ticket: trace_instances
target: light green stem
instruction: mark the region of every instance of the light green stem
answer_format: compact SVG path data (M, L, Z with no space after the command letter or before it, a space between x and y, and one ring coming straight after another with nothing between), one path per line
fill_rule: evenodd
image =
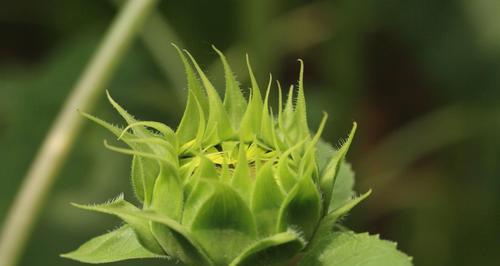
M158 0L129 0L117 16L89 64L66 101L29 170L7 216L0 239L0 266L12 266L16 264L28 238L38 214L43 207L47 195L51 188L55 178L73 144L82 124L82 118L77 115L76 109L90 110L96 101L97 96L101 93L103 88L108 82L141 26L156 4Z

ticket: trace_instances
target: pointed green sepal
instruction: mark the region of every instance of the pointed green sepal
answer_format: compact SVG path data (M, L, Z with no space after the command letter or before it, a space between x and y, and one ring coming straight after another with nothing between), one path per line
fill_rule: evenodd
M244 144L240 143L238 151L238 159L236 167L234 171L233 177L231 181L231 185L242 197L247 204L250 205L250 197L253 187L253 181L250 175L250 170L248 165L248 161L246 155L246 148Z
M172 44L178 52L184 66L187 77L188 89L188 97L184 113L176 132L180 145L184 145L188 142L198 138L196 133L199 132L200 128L204 130L205 126L205 121L201 122L200 120L208 115L208 103L206 99L206 95L202 90L202 86L196 76L194 71L182 51L174 44Z
M355 196L354 187L355 180L354 179L354 173L351 167L351 165L344 160L341 164L340 168L337 175L335 179L335 183L332 194L329 206L328 212L332 211L342 206L349 201Z
M310 176L302 176L293 189L289 192L280 209L277 224L277 232L281 232L290 226L296 228L304 233L304 237L308 239L312 236L318 224L321 214L321 196L315 184Z
M167 164L161 164L159 173L154 186L153 196L151 206L150 207L158 213L166 216L180 222L181 216L182 218L183 202L184 198L182 185L176 168L174 168Z
M309 136L309 130L307 121L307 117L306 104L304 90L303 82L304 70L304 64L303 60L299 59L300 67L300 72L298 86L298 92L296 101L295 112L295 119L297 120L297 124L300 131L300 134L301 138L308 136Z
M203 85L207 94L209 107L209 112L207 122L207 132L216 132L219 139L216 141L226 140L234 137L234 132L231 126L228 114L224 108L223 104L217 92L212 84L201 69L196 61L189 52L185 51L191 60L201 79Z
M199 208L194 218L190 229L197 239L217 265L226 265L246 247L256 240L256 228L253 216L249 208L242 198L229 186L218 181L207 181L200 182L200 185L206 182L213 187L213 192L203 203ZM214 238L219 243L224 243L224 245L214 245Z
M256 220L258 231L260 236L268 236L275 233L277 219L280 207L285 197L283 192L276 181L271 162L264 164L257 174L252 195L252 203L251 208Z
M224 68L225 80L226 86L225 90L225 94L223 104L229 116L233 129L239 129L240 124L243 117L246 109L247 103L242 93L234 75L228 63L226 58L222 52L218 50L215 46L212 46L219 56Z
M107 96L108 100L111 104L129 125L138 122L135 118L131 115L113 99L110 94L109 91L106 91ZM152 135L153 134L146 129L147 128L141 127L136 127L133 129L135 134L140 137L148 137Z
M324 210L328 210L335 181L337 175L341 164L344 159L351 144L355 133L356 132L357 124L353 122L353 126L350 133L348 138L345 142L337 152L337 153L333 155L326 167L323 173L321 173L320 183L320 187L323 193L324 197Z
M344 204L340 207L330 212L322 218L316 231L314 239L312 245L316 241L320 239L322 235L328 234L332 230L334 226L339 220L343 216L346 214L353 208L365 199L371 194L371 190L370 190L358 197L353 198Z
M240 131L240 137L243 141L248 142L253 140L254 136L260 133L263 107L263 102L259 87L256 80L251 67L249 59L247 54L247 65L249 73L251 80L251 89L252 93L246 110L241 122Z
M272 75L270 75L263 106L260 130L260 137L266 144L267 145L272 147L275 146L274 139L276 134L275 133L274 119L271 115L269 105L269 97L272 81Z

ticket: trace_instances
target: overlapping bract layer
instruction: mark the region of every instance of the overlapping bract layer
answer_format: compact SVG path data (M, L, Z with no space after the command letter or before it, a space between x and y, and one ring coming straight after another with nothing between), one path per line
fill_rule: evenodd
M188 101L183 117L176 131L161 123L149 121L137 121L121 107L108 95L110 102L129 124L125 129L120 129L88 114L83 115L107 128L130 147L121 148L105 144L110 149L133 156L132 169L132 181L137 198L144 205L140 209L120 198L106 204L80 207L91 210L116 215L128 224L123 228L110 233L116 239L133 229L138 247L131 247L134 253L121 254L123 259L140 257L170 257L192 265L269 265L286 262L304 249L318 231L330 229L337 219L355 205L359 199L340 204L340 208L330 208L335 180L356 128L355 124L350 135L338 151L334 152L323 164L318 163L317 148L321 133L326 123L326 113L314 135L310 132L306 117L306 107L303 85L303 64L300 60L300 76L296 93L291 85L285 104L278 82L279 102L277 115L273 115L268 102L272 84L271 77L263 98L247 57L247 61L251 82L251 94L247 102L223 54L214 48L219 55L224 66L226 82L225 97L222 101L216 90L190 54L176 47L184 64L188 80ZM77 250L64 256L84 261L95 262L87 260L88 249L82 250L88 243ZM121 259L115 248L114 260ZM113 242L108 242L106 248L113 249ZM89 241L102 242L102 237Z

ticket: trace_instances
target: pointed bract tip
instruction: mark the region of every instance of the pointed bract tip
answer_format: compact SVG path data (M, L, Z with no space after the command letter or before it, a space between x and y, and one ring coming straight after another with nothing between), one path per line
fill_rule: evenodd
M175 48L178 50L181 49L177 46L179 45L174 44L176 43L171 42L170 44Z
M211 46L213 50L219 54L220 55L224 54L216 47L216 46L212 44Z
M350 134L354 134L356 132L357 128L357 122L354 121L353 124Z
M300 66L300 78L301 82L303 80L304 68L304 61L301 59L296 60L299 62Z
M109 100L111 98L112 100L112 98L108 89L106 89L105 92Z
M108 101L113 105L118 105L118 103L114 100L109 91L110 90L106 90L106 93Z
M324 120L328 119L329 115L326 111L322 111L322 119L326 119Z
M250 54L246 53L246 61L247 67L249 71L251 74L252 76L253 74L253 72L251 66L249 55Z

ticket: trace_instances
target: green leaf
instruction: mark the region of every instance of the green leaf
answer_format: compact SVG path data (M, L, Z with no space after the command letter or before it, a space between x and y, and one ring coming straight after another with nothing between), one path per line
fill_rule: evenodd
M259 235L264 236L268 236L275 233L278 214L282 203L284 199L284 195L277 183L274 176L274 172L272 166L272 162L264 164L257 174L252 195L252 203L251 208L256 220Z
M229 116L233 129L238 129L246 109L247 103L243 95L232 71L223 53L214 46L212 47L218 54L223 65L224 69L226 86L224 100L223 104Z
M338 151L338 152L334 154L327 165L324 170L321 174L320 183L320 187L323 193L324 197L324 210L328 210L332 195L336 176L337 176L340 166L343 160L344 160L353 138L356 131L357 125L358 124L354 123L348 138L346 141Z
M120 228L100 236L94 238L81 245L77 250L61 255L63 257L86 263L106 263L132 259L155 258L166 258L168 257L155 254L142 247L138 240L134 231L129 225L125 225Z
M87 210L99 212L118 216L123 220L130 225L130 227L134 230L141 245L156 254L164 254L163 250L151 232L149 225L149 221L143 218L139 218L129 213L140 210L132 204L124 200L122 195L117 198L111 202L97 205L88 205L72 204L75 206Z
M203 203L199 208L192 222L190 229L193 234L217 265L226 265L235 257L256 238L256 228L253 215L248 207L241 197L229 186L218 181L207 180L203 180L198 185L202 190L211 185L213 192ZM215 239L221 244L214 244Z
M396 243L380 239L378 235L370 235L367 233L356 233L349 231L331 233L323 237L323 239L306 253L299 265L302 266L329 266L331 265L340 266L412 266L412 259L403 253L397 250Z
M268 266L273 265L284 265L283 263L290 260L301 250L305 247L306 243L299 234L292 230L288 230L288 231L276 234L260 240L248 248L228 265L233 266L243 266L266 265Z

